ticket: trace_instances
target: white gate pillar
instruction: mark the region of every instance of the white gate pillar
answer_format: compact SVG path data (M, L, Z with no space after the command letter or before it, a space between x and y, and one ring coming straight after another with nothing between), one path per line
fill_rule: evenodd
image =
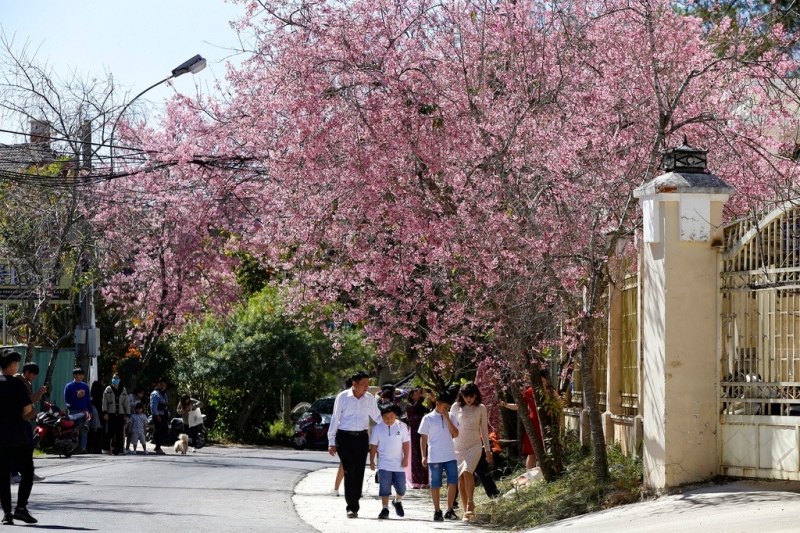
M721 245L722 207L735 190L720 179L706 172L706 152L692 148L684 140L684 145L666 152L663 164L666 173L639 187L634 194L642 204L644 244L642 248L643 276L642 282L643 358L643 462L645 487L658 493L666 488L710 478L717 474L717 431L719 417L717 411L718 360L717 353L717 245Z

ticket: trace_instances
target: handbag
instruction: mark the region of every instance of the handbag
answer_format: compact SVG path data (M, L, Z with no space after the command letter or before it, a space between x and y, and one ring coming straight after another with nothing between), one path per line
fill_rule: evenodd
M203 417L201 412L199 408L196 408L188 413L188 424L190 428L203 424Z

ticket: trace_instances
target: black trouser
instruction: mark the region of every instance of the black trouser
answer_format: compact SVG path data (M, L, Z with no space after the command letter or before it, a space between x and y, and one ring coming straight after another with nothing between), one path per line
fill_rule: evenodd
M113 414L109 413L107 423L105 448L113 453L118 454L124 453L124 433L125 419L123 414ZM113 440L113 450L111 446Z
M364 476L369 448L369 438L366 430L362 432L348 432L339 430L336 435L337 452L344 470L344 493L348 511L358 512L360 508L360 500L362 493Z
M491 475L490 466L487 461L486 458L485 450L482 450L482 456L475 470L474 474L479 477L482 486L489 497L494 497L500 494L500 492L497 487L494 480ZM499 454L495 454L494 457L495 462L499 459ZM494 469L494 465L492 465L492 469Z
M160 415L160 423L157 417L154 421L154 442L156 450L160 449L167 435L168 429L168 419L166 415Z
M17 508L23 508L27 507L29 497L32 489L34 468L32 451L29 444L21 447L0 447L0 501L4 513L8 513L12 512L11 494L10 465L12 460L19 470L21 477L18 490Z
M26 423L26 432L29 438L30 442L30 448L31 456L33 456L35 446L33 442L34 435L34 431L32 426L30 423ZM15 460L12 458L9 464L10 472L12 476L20 475L19 469L17 465Z
M200 424L193 427L189 427L186 424L187 430L186 429L190 442L191 447L197 447L197 438L200 428Z

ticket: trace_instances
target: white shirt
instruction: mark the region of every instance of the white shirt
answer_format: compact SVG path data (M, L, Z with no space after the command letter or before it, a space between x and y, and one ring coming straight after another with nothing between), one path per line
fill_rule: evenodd
M352 388L343 391L338 394L335 401L328 434L329 446L336 446L336 434L337 430L350 431L362 431L369 429L369 419L371 418L376 422L382 422L381 414L374 396L367 392L359 398L354 397Z
M370 445L377 445L378 459L378 469L393 472L404 472L405 468L402 466L403 452L403 444L410 441L410 434L408 426L397 419L394 424L388 426L382 421L375 426L372 430L370 440Z
M423 417L418 431L419 434L428 436L428 464L442 463L457 459L456 458L454 442L449 426L444 419L442 415L435 411L433 411ZM459 425L455 415L448 413L451 421L456 428L459 429Z

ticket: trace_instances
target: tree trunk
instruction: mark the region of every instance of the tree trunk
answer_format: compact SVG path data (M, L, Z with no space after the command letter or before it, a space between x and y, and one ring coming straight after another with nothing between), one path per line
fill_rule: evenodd
M60 349L61 344L67 340L73 333L71 331L64 334L58 339L56 341L52 347L50 360L49 360L44 382L48 389L42 397L42 402L50 400L50 393L52 389L52 380Z
M581 319L582 331L584 335L580 348L579 359L583 397L588 413L592 446L594 454L594 466L595 480L598 484L603 483L608 479L608 464L605 438L602 423L602 418L598 404L596 387L592 372L593 364L593 354L589 344L592 337L587 333L591 331L592 320L586 316Z
M549 452L546 457L550 462L555 473L559 477L564 471L563 454L562 429L560 425L560 404L555 406L553 402L561 402L553 397L550 384L544 385L540 377L541 371L534 365L531 369L530 376L542 432L543 439Z
M547 455L542 444L539 440L531 419L529 410L520 388L520 384L512 381L510 389L516 403L518 415L529 438L545 480L550 482L556 479L558 475L552 463L552 458Z
M257 392L250 397L246 402L238 419L236 432L237 436L241 436L248 421L253 411L265 394L265 391L263 387L259 387Z
M291 402L291 388L287 386L288 387L284 387L282 394L282 417L284 424L291 424L291 411L292 407Z

